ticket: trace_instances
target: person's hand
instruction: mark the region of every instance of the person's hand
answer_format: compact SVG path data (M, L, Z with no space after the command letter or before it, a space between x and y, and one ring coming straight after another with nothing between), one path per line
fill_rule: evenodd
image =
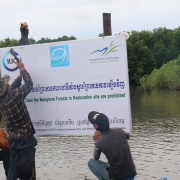
M21 60L20 61L16 63L18 68L19 68L20 71L25 70L24 64L23 64Z
M98 131L95 131L94 134L93 139L95 142L98 141L101 135L102 134Z

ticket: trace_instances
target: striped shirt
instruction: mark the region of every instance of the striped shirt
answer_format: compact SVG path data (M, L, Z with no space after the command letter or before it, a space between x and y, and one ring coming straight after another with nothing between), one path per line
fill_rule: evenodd
M30 116L25 103L24 100L31 90L33 86L33 83L31 78L29 74L26 70L22 70L21 73L24 80L25 84L21 86L21 80L20 78L16 78L14 82L12 83L11 87L11 91L7 93L8 94L4 97L5 96L0 97L0 110L4 115L6 123L7 132L10 138L19 139L24 139L35 133L35 131L31 121Z

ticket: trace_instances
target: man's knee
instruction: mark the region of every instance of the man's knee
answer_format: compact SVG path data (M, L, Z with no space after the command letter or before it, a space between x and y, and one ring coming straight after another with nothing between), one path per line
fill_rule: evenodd
M93 158L91 158L88 162L88 167L96 166L94 165L97 164L97 160L96 160Z

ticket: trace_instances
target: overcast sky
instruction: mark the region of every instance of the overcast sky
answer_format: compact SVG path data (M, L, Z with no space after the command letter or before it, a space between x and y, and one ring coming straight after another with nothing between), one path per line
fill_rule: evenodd
M135 30L139 31L144 30L152 30L159 27L164 27L172 29L179 27L180 23L179 19L180 15L180 0L0 0L0 41L8 37L18 39L20 38L20 33L19 29L21 21L25 21L28 23L30 31L29 38L32 37L36 40L46 37L51 38L51 39L60 37L64 35L70 36L74 36L79 39L96 38L98 34L103 32L102 12L111 13L111 19L112 33L116 34L123 31L130 31Z

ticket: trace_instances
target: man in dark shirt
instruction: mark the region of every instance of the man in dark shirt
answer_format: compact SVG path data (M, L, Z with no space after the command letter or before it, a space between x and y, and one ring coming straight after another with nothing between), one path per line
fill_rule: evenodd
M109 120L107 116L102 113L98 113L98 112L93 111L89 113L88 118L89 120L93 125L96 130L93 137L95 144L94 155L93 153L94 159L89 159L88 165L90 169L96 177L100 180L133 180L136 175L136 171L135 167L130 150L130 148L127 141L125 133L122 129L119 128L115 129L110 129L109 126ZM102 151L108 160L108 163L99 160Z
M18 180L14 172L14 168L17 162L22 159L27 158L34 162L35 148L36 144L37 146L37 141L35 137L34 138L35 131L31 121L31 119L24 100L31 90L33 86L32 80L29 74L26 70L23 63L20 61L16 64L20 71L20 75L14 81L10 87L9 82L10 78L7 74L0 79L0 110L4 115L4 119L5 119L8 136L8 140L10 151L10 164L8 176L8 180ZM21 86L21 81L23 77L25 84Z
M28 24L25 22L21 22L20 24L21 26L20 27L21 37L20 41L20 45L29 45L28 35L29 33Z

